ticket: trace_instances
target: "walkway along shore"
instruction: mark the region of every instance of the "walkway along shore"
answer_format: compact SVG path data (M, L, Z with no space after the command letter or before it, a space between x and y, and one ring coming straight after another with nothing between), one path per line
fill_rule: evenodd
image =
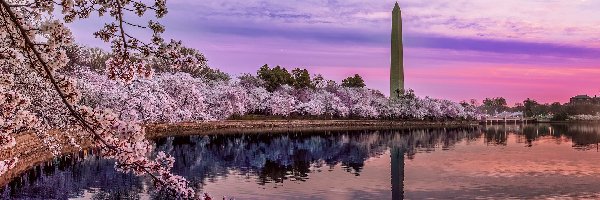
M466 121L454 121L440 122L418 121L396 121L374 120L226 120L224 121L217 121L194 123L158 124L150 124L146 125L146 138L152 139L175 136L226 134L239 134L243 133L250 134L275 133L326 131L361 130L394 129L419 128L456 127L476 126L478 122ZM12 180L36 165L52 161L53 157L49 150L41 145L42 141L32 133L24 133L15 137L17 143L15 147L0 151L0 159L5 160L16 156L20 159L16 167L10 170L5 174L0 177L0 186L4 186ZM83 150L68 145L67 138L61 136L60 131L51 131L50 134L55 136L63 146L61 154L65 155L74 153L78 153ZM88 141L79 143L85 153L92 144Z

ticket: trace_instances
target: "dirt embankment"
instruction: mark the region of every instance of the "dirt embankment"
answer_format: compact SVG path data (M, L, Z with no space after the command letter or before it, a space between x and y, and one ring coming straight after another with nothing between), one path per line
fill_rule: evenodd
M406 121L351 120L229 120L225 121L220 121L196 123L158 124L150 124L146 125L146 137L150 139L163 137L195 135L222 134L233 134L246 133L250 134L271 133L279 133L309 131L361 130L390 129L425 127L469 126L477 123L466 121L440 122ZM10 149L0 151L0 159L3 160L18 157L19 161L16 167L10 170L5 174L0 177L0 186L5 185L32 167L41 163L51 160L53 156L48 149L42 147L42 141L32 133L26 133L16 136L17 145ZM67 143L67 139L61 136L59 131L55 131L50 133L55 136L65 147L62 151L62 154L75 153L81 149L72 147ZM80 143L84 149L92 145L89 141Z
M46 148L42 147L43 141L33 133L24 133L15 137L16 141L16 145L12 148L0 151L0 160L10 159L16 157L19 159L17 165L6 173L0 176L0 186L6 185L8 183L14 178L19 176L32 167L41 163L49 161L53 158L52 152ZM66 137L61 137L60 132L58 131L52 131L48 134L54 135L64 148L62 149L61 154L66 154L80 151L81 150L68 144ZM83 149L91 146L91 142L80 143Z

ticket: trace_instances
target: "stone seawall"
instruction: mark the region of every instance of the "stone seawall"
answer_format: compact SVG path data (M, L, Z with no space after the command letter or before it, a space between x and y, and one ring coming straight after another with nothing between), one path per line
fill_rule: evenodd
M158 124L150 124L146 125L146 137L150 139L157 138L175 136L222 134L234 134L245 133L249 134L272 133L300 132L311 131L359 130L392 129L427 127L436 127L469 126L474 124L468 121L436 122L408 121L409 122L391 121L363 120L228 120L226 121L220 121L196 123ZM5 185L32 167L51 160L53 156L48 149L42 147L42 141L32 133L24 133L15 137L17 142L16 146L10 149L0 151L0 159L3 160L12 158L16 156L20 159L16 167L10 170L5 174L0 177L0 185ZM63 145L62 154L76 153L81 149L69 146L66 137L61 137L60 131L53 131L50 134L55 136ZM91 142L80 143L83 149L91 147Z

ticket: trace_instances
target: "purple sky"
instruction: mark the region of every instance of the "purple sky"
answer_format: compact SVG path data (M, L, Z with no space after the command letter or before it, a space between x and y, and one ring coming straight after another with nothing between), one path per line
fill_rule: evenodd
M427 0L407 0L399 2L403 13L404 29L406 86L416 91L417 95L451 99L457 101L474 98L480 100L486 97L504 96L511 104L529 97L541 102L568 101L569 97L579 94L600 94L600 1L590 0ZM224 1L204 0L174 0L168 2L169 14L161 21L167 27L166 37L185 41L185 45L197 48L207 56L211 66L232 74L253 73L264 64L306 68L313 73L319 73L330 79L338 81L355 73L361 74L369 87L388 93L391 19L391 11L395 1L385 0L372 1L356 0L305 0L301 1L283 0L228 0ZM101 42L90 35L99 28L99 22L86 20L72 25L77 41L92 46L102 46Z

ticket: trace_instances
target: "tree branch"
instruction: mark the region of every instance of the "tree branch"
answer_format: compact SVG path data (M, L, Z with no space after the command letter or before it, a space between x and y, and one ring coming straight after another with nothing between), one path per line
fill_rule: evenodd
M4 0L0 0L0 4L5 11L9 16L11 20L14 25L18 30L26 45L24 51L30 50L34 55L43 69L47 76L46 77L51 83L72 116L75 117L82 127L84 127L87 131L93 135L93 138L101 142L105 148L117 152L121 152L117 148L113 146L108 144L91 126L69 102L65 93L61 89L58 82L54 77L47 63L43 58L40 52L35 48L35 44L28 36L25 29L20 23L15 13L13 13L9 4ZM150 176L158 183L166 187L166 183L161 180L155 175L150 172L147 168L135 162L133 164ZM173 188L165 187L169 190L176 193L176 192ZM124 33L122 29L122 34L124 38ZM121 12L118 16L122 17Z

